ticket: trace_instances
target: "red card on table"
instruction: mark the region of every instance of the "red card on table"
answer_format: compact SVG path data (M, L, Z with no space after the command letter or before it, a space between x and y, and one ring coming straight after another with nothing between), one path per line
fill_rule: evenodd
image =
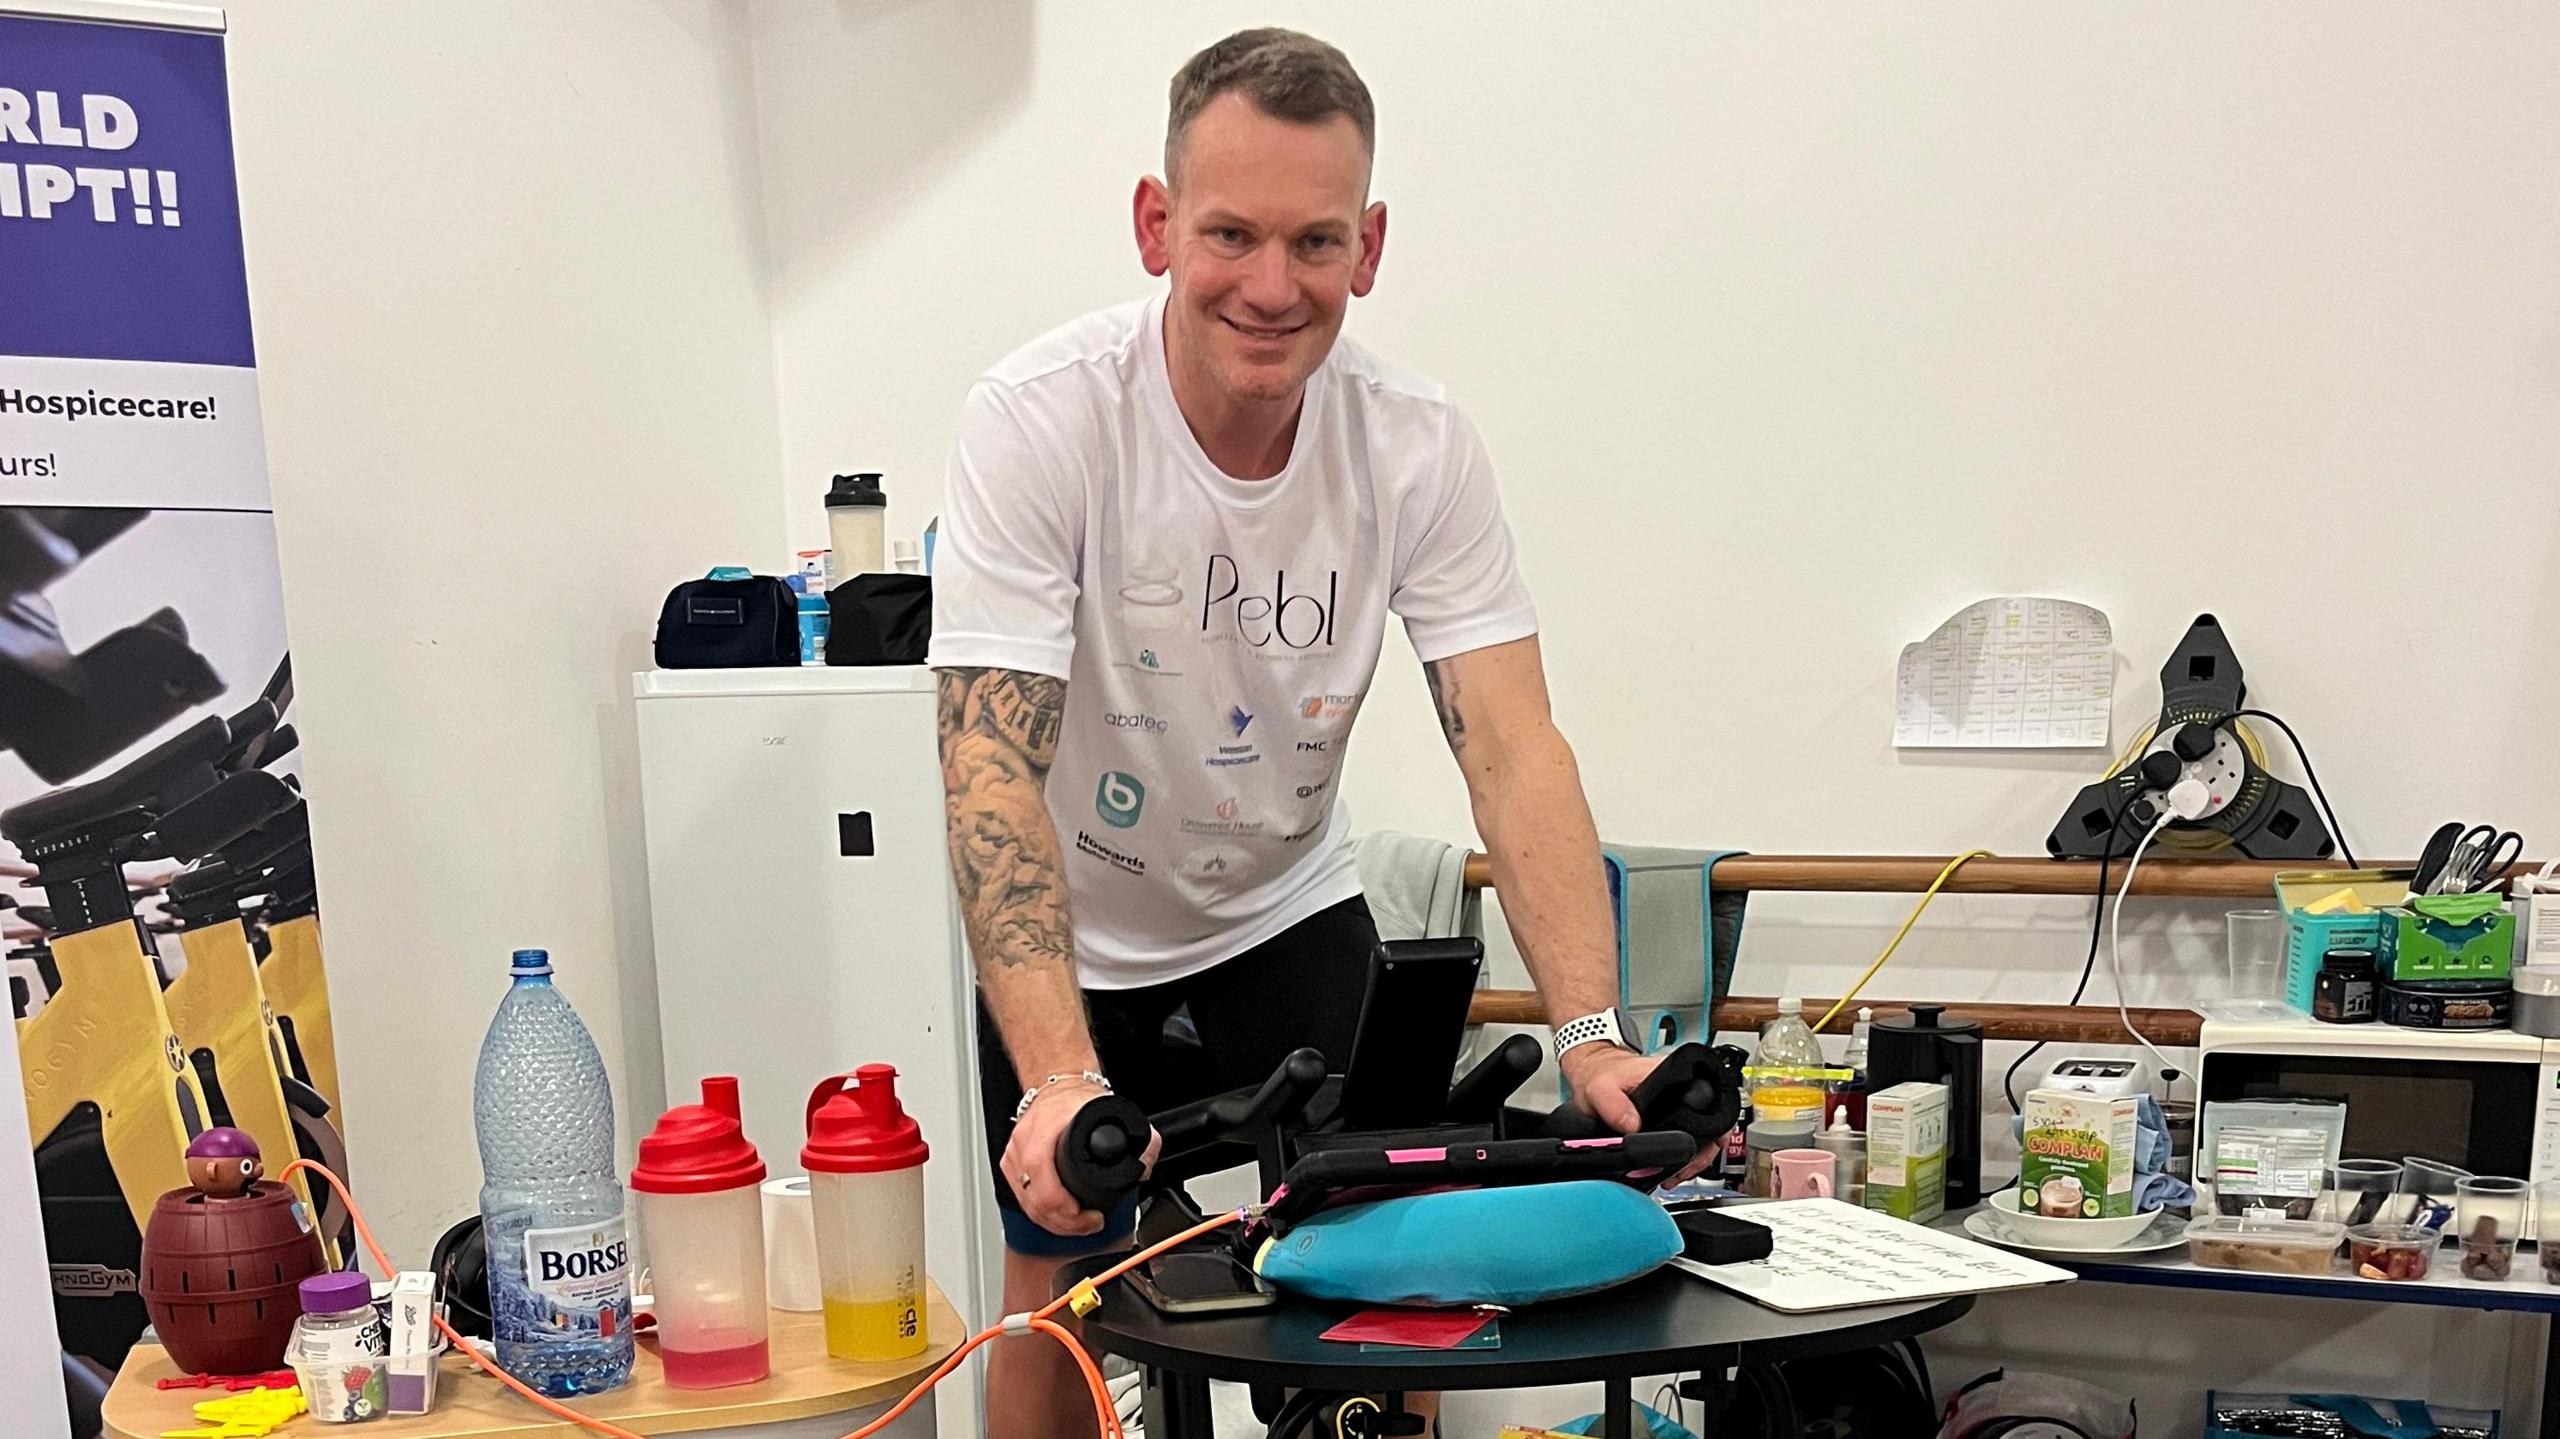
M1419 1349L1442 1350L1456 1348L1497 1316L1490 1311L1471 1309L1380 1308L1362 1311L1328 1329L1320 1337L1326 1341L1383 1344Z

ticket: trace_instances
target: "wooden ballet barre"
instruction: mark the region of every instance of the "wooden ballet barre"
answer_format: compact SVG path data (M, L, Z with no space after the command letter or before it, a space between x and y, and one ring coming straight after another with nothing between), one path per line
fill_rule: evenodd
M1941 873L1951 857L1788 855L1734 855L1715 864L1713 886L1722 892L1921 893ZM2285 871L2346 868L2344 861L2145 858L2132 892L2147 897L2274 900L2274 876ZM2121 1021L2113 1007L1957 1002L1947 1008L1983 1025L1986 1039L2032 1042L2125 1043ZM2033 857L1984 857L1969 861L1942 886L1945 893L2093 897L2097 884L2097 862ZM1542 1025L1547 1022L1533 991L1483 989L1470 1004L1471 1023ZM2201 1019L2185 1009L2134 1009L2136 1027L2160 1044L2196 1044ZM1775 997L1730 996L1715 1004L1714 1030L1754 1032L1776 1013ZM1490 860L1479 852L1466 858L1464 883L1473 890L1493 888ZM2409 870L2413 861L2369 861L2359 869ZM1909 1001L1869 1001L1881 1015L1903 1012ZM2520 861L2504 870L2506 876L2535 871L2540 861ZM1811 1016L1828 1009L1830 1000L1808 1000ZM2118 888L2122 868L2109 869L2109 889Z
M1714 888L1728 892L1915 893L1925 891L1952 857L1745 854L1718 861L1713 872ZM2313 861L2198 860L2145 856L2133 892L2144 896L2273 900L2273 879L2279 872L2346 868L2343 860ZM1984 857L1970 861L1942 887L1945 893L2090 896L2096 891L2097 862L2028 857ZM1493 884L1490 860L1479 852L1466 860L1465 883L1472 889L1489 889ZM2412 860L2371 861L2360 868L2410 869ZM2124 866L2120 862L2109 868L2108 888L2119 888ZM2521 861L2504 871L2509 875L2539 869L2539 862Z
M2028 1042L2129 1043L2114 1007L1948 1001L1945 1006L1950 1014L1983 1024L1985 1039ZM1474 995L1469 1018L1474 1023L1541 1025L1548 1023L1532 990L1483 990ZM2131 1011L2137 1027L2155 1042L2166 1046L2190 1046L2197 1042L2201 1017L2188 1009L2136 1008ZM1753 1033L1777 1014L1777 998L1758 996L1730 996L1716 1003L1712 1022L1715 1032ZM1862 999L1860 1004L1872 1006L1878 1019L1904 1013L1913 1001ZM1807 999L1805 1014L1809 1021L1830 1009L1831 998ZM1845 1032L1846 1014L1832 1025L1833 1032Z

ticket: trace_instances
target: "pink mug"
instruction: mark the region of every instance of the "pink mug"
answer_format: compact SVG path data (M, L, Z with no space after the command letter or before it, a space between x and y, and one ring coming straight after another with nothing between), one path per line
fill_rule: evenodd
M1816 1149L1792 1149L1777 1152L1772 1156L1774 1197L1784 1199L1812 1197L1833 1197L1835 1193L1836 1155L1829 1151Z

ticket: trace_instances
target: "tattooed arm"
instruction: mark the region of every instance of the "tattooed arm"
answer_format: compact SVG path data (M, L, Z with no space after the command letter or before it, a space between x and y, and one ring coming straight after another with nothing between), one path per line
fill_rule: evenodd
M1552 720L1538 639L1533 636L1429 662L1424 669L1443 732L1465 777L1476 825L1487 846L1501 909L1535 983L1550 1024L1560 1025L1618 1004L1614 932L1597 835L1573 753ZM1626 1095L1650 1071L1653 1061L1604 1043L1570 1049L1562 1063L1578 1104L1624 1132L1633 1132L1637 1113Z
M1099 1068L1076 976L1070 914L1061 845L1043 796L1062 724L1065 684L1052 677L1002 668L955 668L938 671L938 728L951 864L979 986L1026 1091L1054 1074L1075 1075ZM1081 1105L1103 1091L1079 1078L1045 1087L1017 1126L1002 1163L1028 1216L1056 1234L1090 1233L1104 1221L1066 1194L1053 1172L1055 1139Z

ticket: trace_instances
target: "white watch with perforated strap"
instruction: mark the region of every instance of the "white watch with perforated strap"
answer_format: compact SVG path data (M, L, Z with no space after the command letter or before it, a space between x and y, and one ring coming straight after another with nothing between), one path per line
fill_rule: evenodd
M1588 1043L1607 1042L1633 1052L1641 1052L1636 1036L1637 1028L1630 1013L1622 1008L1615 1007L1569 1021L1555 1030L1554 1051L1559 1060L1569 1050Z

